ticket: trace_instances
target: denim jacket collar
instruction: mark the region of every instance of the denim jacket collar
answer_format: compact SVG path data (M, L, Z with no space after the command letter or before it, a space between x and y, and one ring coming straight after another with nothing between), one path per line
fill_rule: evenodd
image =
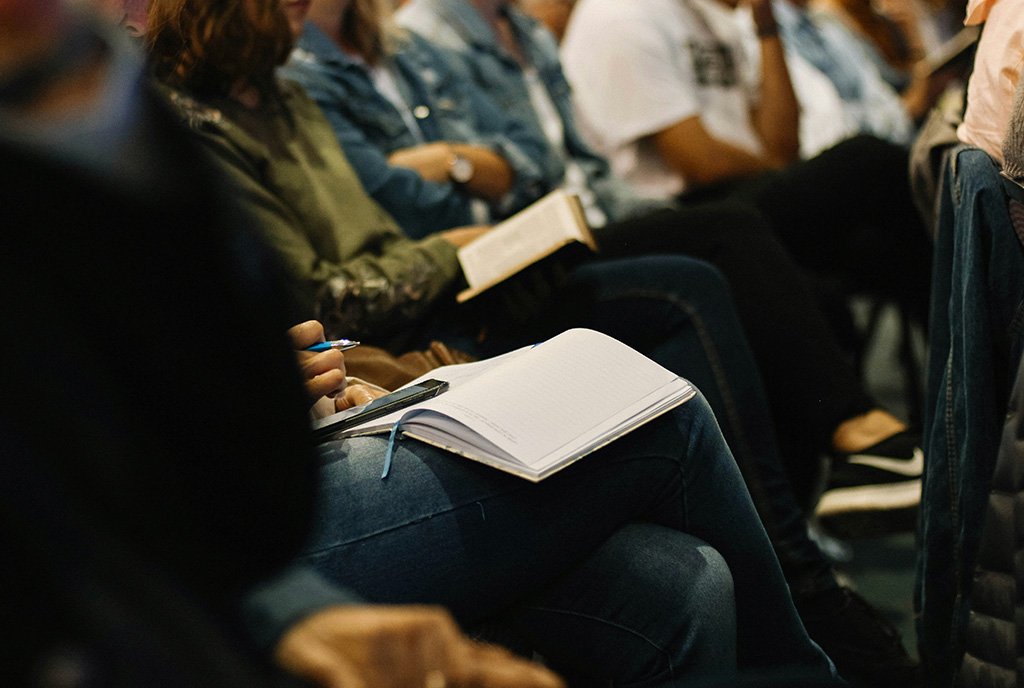
M315 25L307 21L291 58L329 67L355 68L365 72L367 67L362 60L344 52L320 29Z
M436 11L446 22L472 49L490 53L504 61L515 63L515 59L509 54L499 42L492 28L474 6L463 0L434 0ZM516 33L521 35L531 30L529 19L510 6L502 10L511 22ZM525 49L529 49L529 41L522 41ZM531 63L534 56L530 55Z

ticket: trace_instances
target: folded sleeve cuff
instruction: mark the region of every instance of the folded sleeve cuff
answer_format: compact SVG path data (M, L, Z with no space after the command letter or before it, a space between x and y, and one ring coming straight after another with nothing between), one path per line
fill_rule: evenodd
M290 627L303 618L331 606L361 604L362 600L355 594L333 585L308 568L296 566L288 569L279 575L251 589L244 598L241 605L242 621L254 644L261 649L270 649Z

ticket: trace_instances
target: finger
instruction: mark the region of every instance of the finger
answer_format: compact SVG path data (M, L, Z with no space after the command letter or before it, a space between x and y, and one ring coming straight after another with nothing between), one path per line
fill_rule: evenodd
M353 384L345 388L344 393L335 398L335 408L339 411L344 410L368 403L383 394L364 385Z
M537 664L523 659L500 647L467 641L463 641L465 648L461 655L462 663L450 669L449 688L564 688L564 683L556 674Z
M396 613L387 624L387 630L377 635L377 646L372 655L383 670L378 682L380 688L426 688L429 679L431 688L438 688L446 685L447 668L449 664L446 652L454 624L445 612L429 607L410 607L396 608Z
M325 341L325 335L323 327L321 323L314 320L310 320L298 324L288 329L288 334L291 339L293 346L296 350L301 350L320 342Z
M300 638L290 640L286 647L279 647L277 654L278 663L293 674L307 679L324 688L372 688L361 678L357 669L348 662L345 657L328 645L323 644L319 639L305 635Z
M343 371L334 370L314 377L314 378L307 380L306 386L309 396L315 399L322 397L334 398L343 393L346 383L346 379Z
M339 351L332 350L313 355L301 361L302 373L306 382L307 392L314 398L325 396L333 397L343 392L346 384L346 373L343 354Z
M328 351L317 353L310 356L302 358L301 363L303 374L306 379L310 379L318 375L334 371L340 371L343 377L346 370L345 366L344 355L341 351L333 349Z

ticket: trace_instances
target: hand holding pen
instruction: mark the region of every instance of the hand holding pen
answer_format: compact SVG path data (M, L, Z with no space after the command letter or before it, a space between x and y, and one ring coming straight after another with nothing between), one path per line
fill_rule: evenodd
M360 345L360 342L346 339L333 340L323 341L307 347L303 350L313 352L322 352L330 350L346 351Z
M335 397L343 393L346 385L346 373L342 348L351 348L355 343L349 340L344 343L325 342L322 324L316 321L306 321L288 329L288 333L296 352L307 391L313 402L324 396Z

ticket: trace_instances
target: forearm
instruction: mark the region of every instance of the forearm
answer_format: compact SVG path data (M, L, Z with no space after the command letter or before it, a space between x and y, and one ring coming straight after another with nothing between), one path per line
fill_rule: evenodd
M761 53L762 83L761 102L753 114L753 121L771 166L783 166L796 160L799 155L799 107L786 66L784 46L777 32L758 32Z
M691 186L702 186L734 178L746 176L777 167L767 156L759 155L712 136L703 125L699 117L693 117L682 121L652 136L652 141L663 161L682 175Z
M476 145L445 142L438 142L415 147L397 150L389 154L389 162L394 165L414 170L420 174L426 181L437 183L450 183L449 171L453 157L457 155L469 160L474 168L473 177L461 187L467 194L491 202L497 202L511 189L514 179L513 169L502 156L487 147Z

